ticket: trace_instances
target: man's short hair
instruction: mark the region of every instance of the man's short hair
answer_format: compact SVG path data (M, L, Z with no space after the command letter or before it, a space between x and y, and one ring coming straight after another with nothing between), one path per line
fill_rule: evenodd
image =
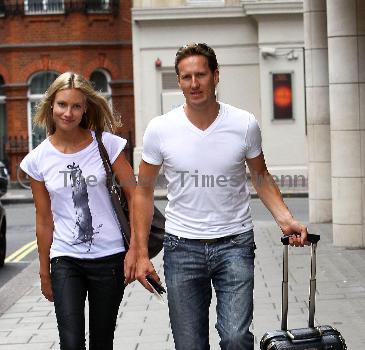
M179 75L178 65L180 61L188 57L193 56L201 55L207 57L209 68L213 74L218 68L218 64L216 56L214 50L205 43L189 43L179 48L176 54L175 63L175 70L177 75Z

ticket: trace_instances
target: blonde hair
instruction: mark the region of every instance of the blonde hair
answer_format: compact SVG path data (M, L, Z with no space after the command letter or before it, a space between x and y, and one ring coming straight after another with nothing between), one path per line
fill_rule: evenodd
M94 89L91 83L79 74L71 72L65 72L56 78L46 91L44 96L37 106L34 120L34 124L41 127L46 127L49 134L52 135L56 129L52 114L52 106L57 92L67 89L78 89L85 95L87 109L80 123L80 127L97 131L107 130L115 134L117 128L121 126L120 117L118 114L113 111L105 97Z

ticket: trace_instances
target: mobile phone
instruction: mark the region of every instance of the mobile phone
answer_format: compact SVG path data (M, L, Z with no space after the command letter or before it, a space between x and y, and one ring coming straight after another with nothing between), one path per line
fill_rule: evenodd
M167 292L166 291L165 288L161 285L163 284L158 283L151 275L147 275L146 278L147 281L156 292L160 295Z

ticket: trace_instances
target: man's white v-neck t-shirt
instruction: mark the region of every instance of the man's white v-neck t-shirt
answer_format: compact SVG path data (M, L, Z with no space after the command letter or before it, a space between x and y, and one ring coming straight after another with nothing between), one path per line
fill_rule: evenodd
M152 119L144 133L142 159L149 164L158 165L163 164L163 170L167 181L168 203L165 211L166 217L166 232L182 237L194 239L202 239L215 238L246 232L253 228L249 204L250 196L247 184L245 160L256 157L261 154L261 132L257 121L251 113L234 107L230 105L219 102L220 106L219 114L210 126L203 131L190 122L181 106L164 115Z

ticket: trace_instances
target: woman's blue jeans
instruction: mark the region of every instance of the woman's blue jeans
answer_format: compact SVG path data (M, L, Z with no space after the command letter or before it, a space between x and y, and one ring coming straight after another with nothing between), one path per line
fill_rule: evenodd
M124 291L124 253L114 254L114 255L96 259L79 259L68 257L58 257L51 260L51 277L54 296L54 303L60 339L60 350L85 350L85 317L84 312L86 296L88 294L89 308L89 350L112 350L117 315Z
M249 329L253 315L254 259L255 242L253 230L213 243L207 243L196 240L182 238L169 234L165 234L164 247L164 265L165 279L167 288L170 319L176 350L210 350L209 339L209 308L211 301L213 284L217 299L217 318L216 327L221 339L220 344L221 350L254 350L254 338Z

